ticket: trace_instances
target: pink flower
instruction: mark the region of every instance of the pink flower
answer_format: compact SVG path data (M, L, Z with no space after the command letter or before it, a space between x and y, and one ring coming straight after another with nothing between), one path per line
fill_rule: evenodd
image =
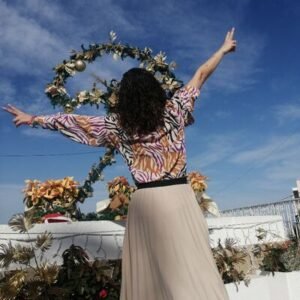
M108 293L106 289L102 289L99 293L99 297L102 298L106 298L108 294Z

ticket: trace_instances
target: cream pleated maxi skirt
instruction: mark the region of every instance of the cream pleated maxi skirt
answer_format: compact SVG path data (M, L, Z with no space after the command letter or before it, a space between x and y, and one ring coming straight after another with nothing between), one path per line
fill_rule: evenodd
M123 244L122 261L122 275L120 300L228 300L229 298L213 257L209 242L208 227L201 209L198 204L190 184L179 184L169 186L140 189L134 192L129 207Z

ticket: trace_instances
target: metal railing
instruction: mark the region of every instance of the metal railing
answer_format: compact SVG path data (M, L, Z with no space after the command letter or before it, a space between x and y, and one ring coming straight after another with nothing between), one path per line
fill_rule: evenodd
M286 200L275 202L256 205L250 206L231 209L224 210L220 212L221 216L250 216L273 215L281 215L283 219L284 226L287 234L294 237L300 238L300 215L299 217L300 209L300 198L291 198Z

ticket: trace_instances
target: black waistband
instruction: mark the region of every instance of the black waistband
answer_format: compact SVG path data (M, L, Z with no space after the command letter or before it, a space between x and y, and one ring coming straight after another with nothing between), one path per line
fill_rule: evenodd
M155 187L159 187L171 185L182 184L186 184L187 182L187 178L185 177L182 177L178 178L170 179L154 181L143 183L135 183L138 189Z

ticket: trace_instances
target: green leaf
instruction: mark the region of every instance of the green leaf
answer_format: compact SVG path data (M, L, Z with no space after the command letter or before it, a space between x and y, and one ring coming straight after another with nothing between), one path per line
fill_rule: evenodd
M13 217L9 220L8 224L11 228L11 229L15 231L20 231L18 232L22 233L28 232L29 229L33 227L33 225L30 219L25 218L24 214L16 214L12 216Z
M23 264L28 264L30 261L34 256L34 249L31 247L23 246L19 244L17 244L14 248L14 253L13 257L14 261L15 262Z
M48 233L46 230L46 232L40 235L38 235L35 243L35 247L43 252L47 250L51 247L53 239L53 237L52 233Z
M8 245L4 244L1 244L0 247L0 266L4 268L7 268L13 261L14 253L14 249L11 244L10 242Z

